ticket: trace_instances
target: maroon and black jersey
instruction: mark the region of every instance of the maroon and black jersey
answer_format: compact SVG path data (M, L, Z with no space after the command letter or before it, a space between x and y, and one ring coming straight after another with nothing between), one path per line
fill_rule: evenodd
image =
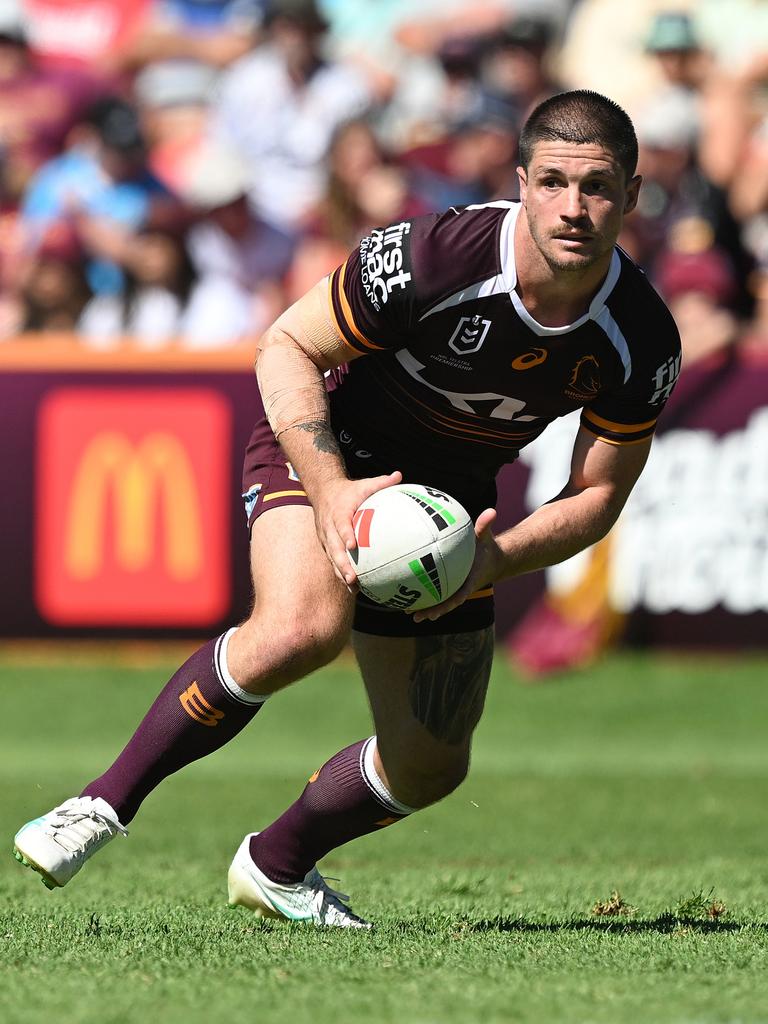
M582 424L606 442L627 445L650 436L680 370L680 341L672 316L641 270L618 248L614 250L607 278L583 316L566 327L543 327L528 313L515 290L514 228L520 205L500 201L422 217L373 231L330 279L331 303L338 330L353 349L373 357L354 360L339 378L332 399L334 419L376 450L410 453L418 463L450 463L453 473L474 481L490 479L554 419L582 407Z

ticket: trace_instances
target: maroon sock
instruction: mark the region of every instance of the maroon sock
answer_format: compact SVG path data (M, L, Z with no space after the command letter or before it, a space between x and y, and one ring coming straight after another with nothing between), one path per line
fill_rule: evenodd
M310 869L329 851L353 839L399 821L413 810L393 799L373 767L375 736L346 748L335 755L312 776L301 796L282 816L251 840L250 853L255 863L270 879L281 884L289 884L302 880Z
M112 766L100 777L89 784L81 795L102 798L112 805L123 825L131 821L144 798L165 778L190 763L222 747L243 729L258 711L264 699L246 693L236 685L226 667L226 647L231 632L209 642L191 656L175 674L158 696L127 745Z

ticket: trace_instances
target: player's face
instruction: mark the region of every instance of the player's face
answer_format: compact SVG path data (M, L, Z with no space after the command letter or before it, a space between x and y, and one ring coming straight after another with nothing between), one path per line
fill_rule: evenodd
M533 241L549 265L555 270L578 271L607 260L621 229L624 215L635 207L641 179L637 176L627 183L624 171L611 152L598 145L555 141L537 143L528 168L518 168L522 199Z

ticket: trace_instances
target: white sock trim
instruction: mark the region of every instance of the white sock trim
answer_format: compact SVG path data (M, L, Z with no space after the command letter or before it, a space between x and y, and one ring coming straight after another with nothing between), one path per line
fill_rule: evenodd
M227 650L230 637L236 631L237 627L232 627L217 640L214 652L214 665L218 679L233 699L248 705L260 705L266 701L268 695L261 695L253 694L241 688L234 679L227 666Z
M403 804L393 796L375 769L374 758L376 747L376 736L374 735L365 742L360 755L360 766L362 776L366 784L378 801L387 809L402 816L413 813L416 809Z

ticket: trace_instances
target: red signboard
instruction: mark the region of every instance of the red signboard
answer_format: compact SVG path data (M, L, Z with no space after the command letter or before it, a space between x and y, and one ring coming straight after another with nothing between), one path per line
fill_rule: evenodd
M223 396L212 389L147 387L63 387L48 393L38 406L35 496L35 600L41 616L55 626L203 626L221 617L228 607L230 584L230 409Z

